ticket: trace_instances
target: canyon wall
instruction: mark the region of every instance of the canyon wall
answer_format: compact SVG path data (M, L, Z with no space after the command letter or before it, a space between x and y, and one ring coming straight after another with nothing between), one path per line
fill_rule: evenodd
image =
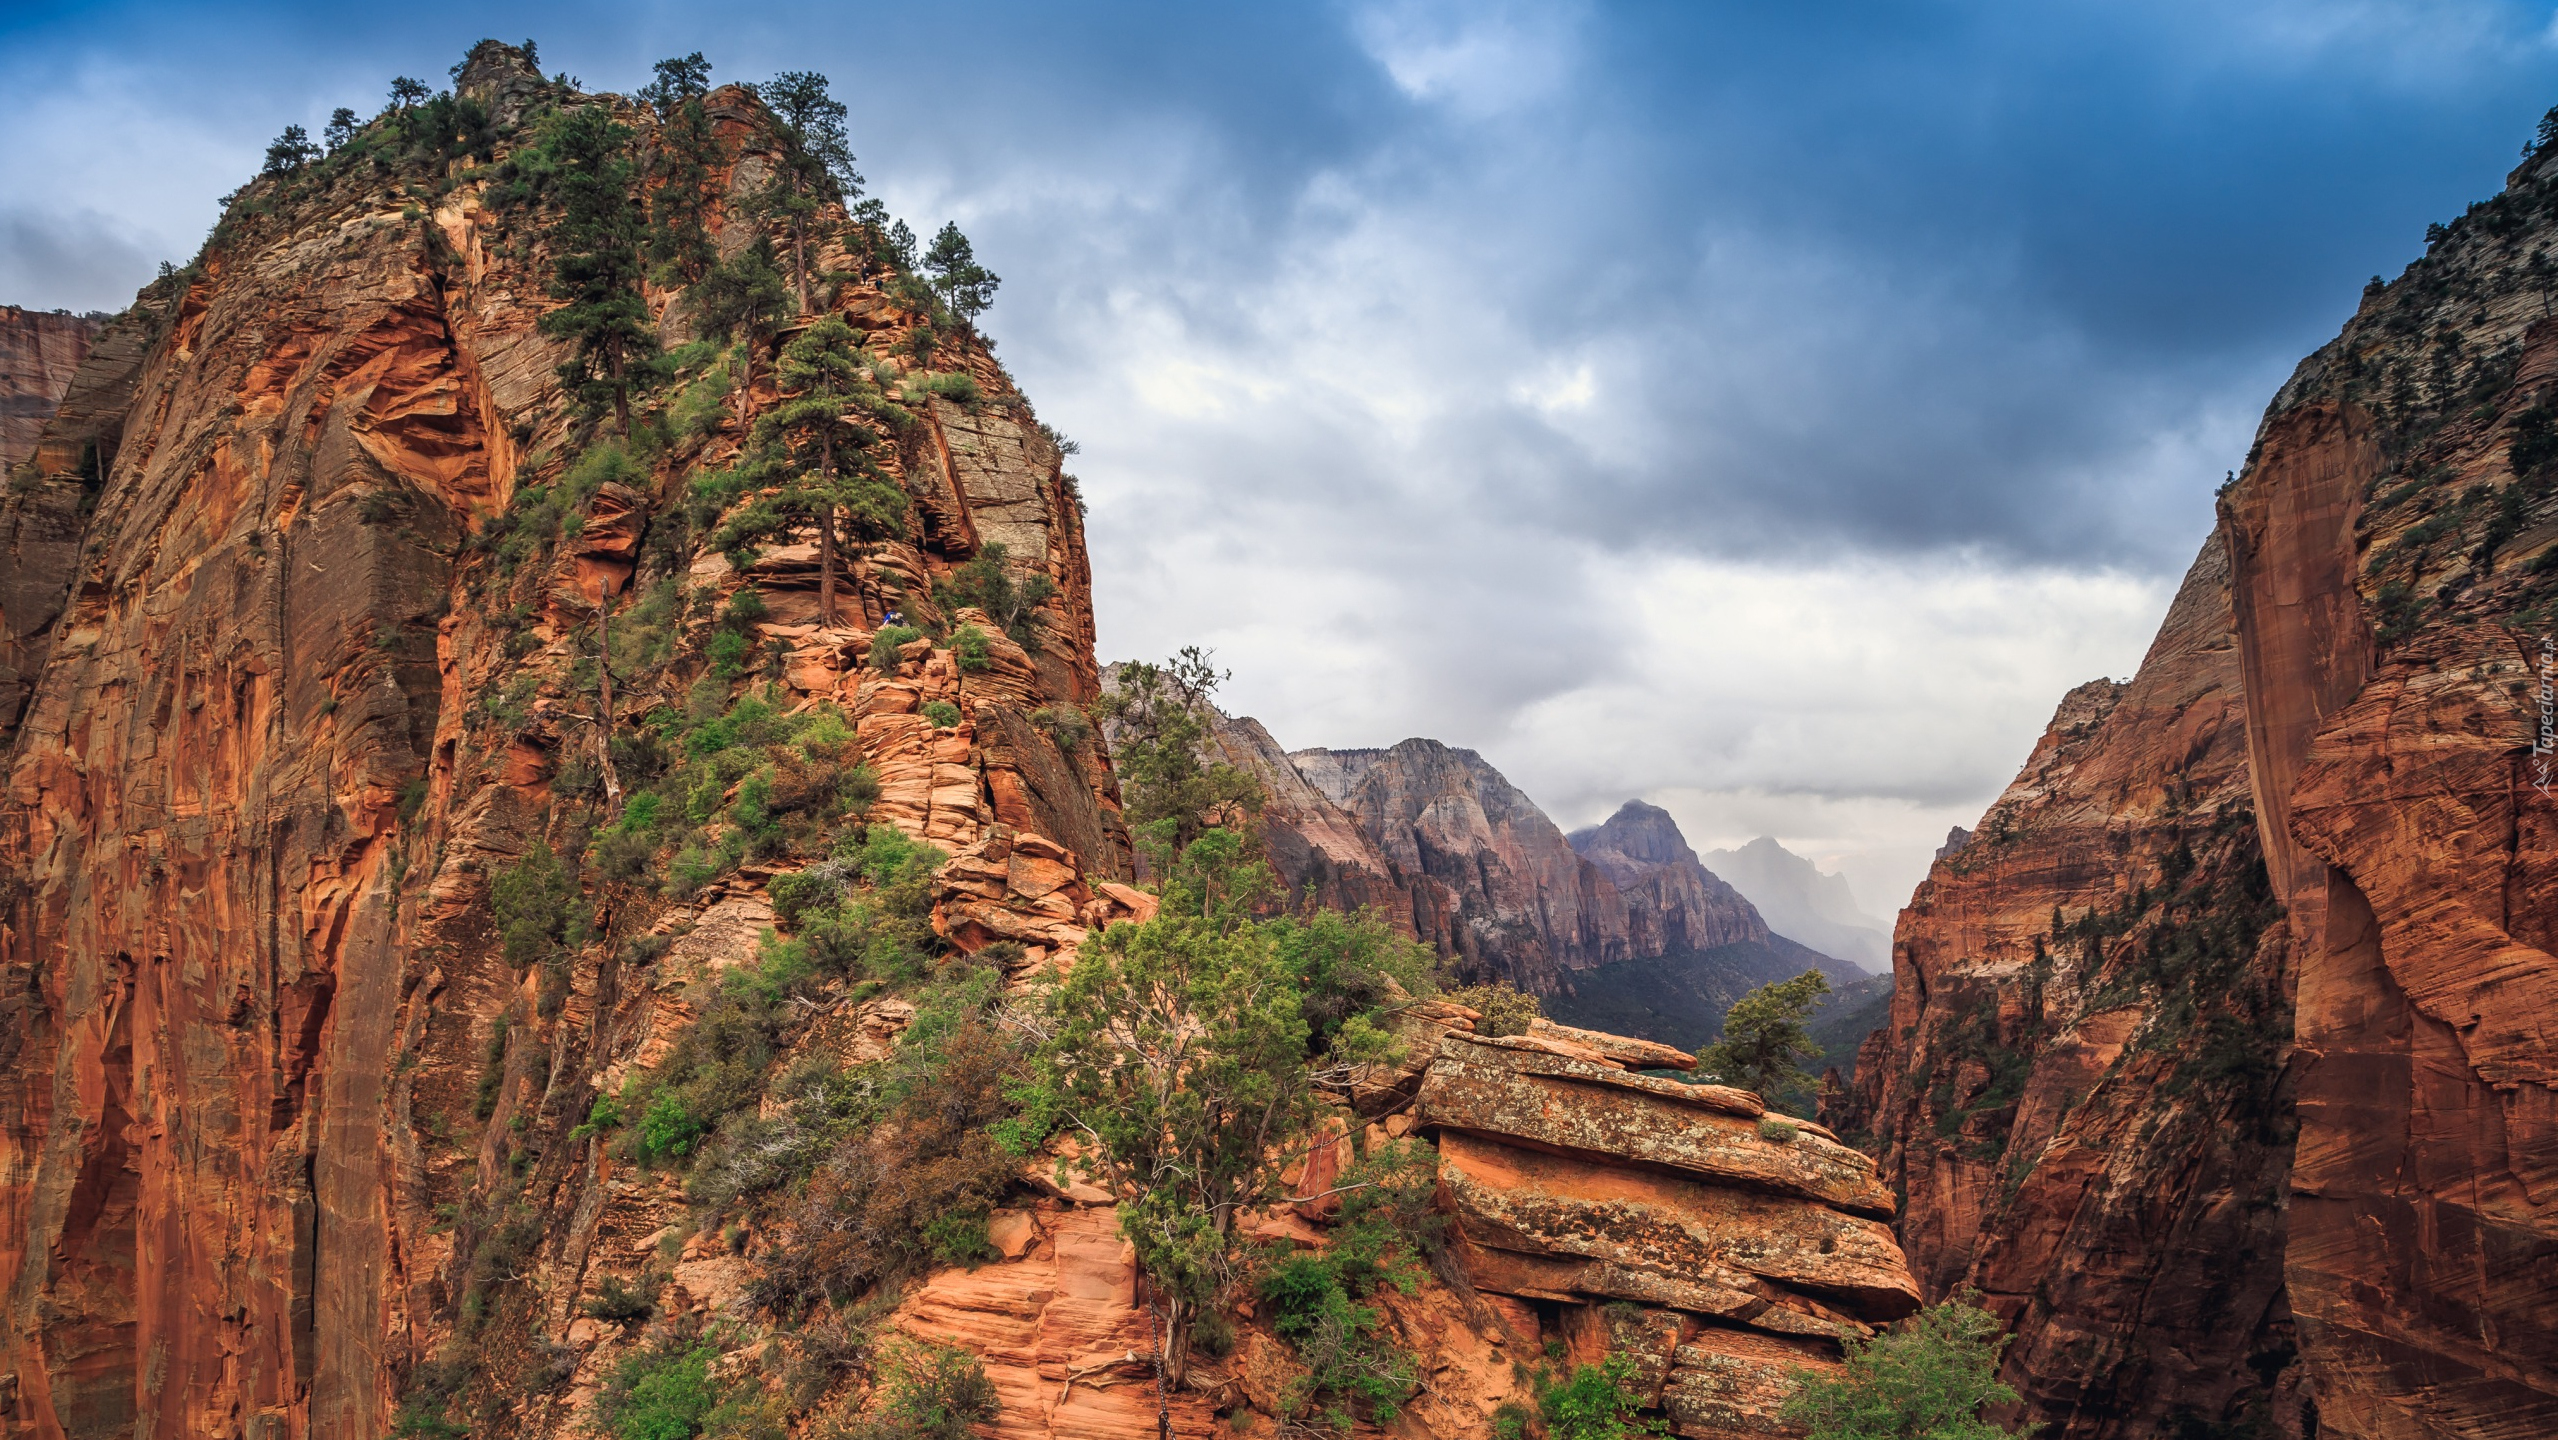
M2073 691L2017 780L1921 888L1895 934L1895 1011L1827 1112L1842 1131L1871 1141L1907 1202L1901 1235L1930 1296L1974 1285L2019 1326L2006 1368L2031 1413L2067 1435L2149 1435L2192 1424L2350 1437L2516 1437L2558 1433L2558 1061L2558 973L2549 900L2558 870L2547 767L2558 632L2558 341L2539 252L2558 235L2558 158L2543 148L2392 283L2374 283L2340 337L2304 362L2270 407L2244 469L2221 494L2219 523L2135 680Z

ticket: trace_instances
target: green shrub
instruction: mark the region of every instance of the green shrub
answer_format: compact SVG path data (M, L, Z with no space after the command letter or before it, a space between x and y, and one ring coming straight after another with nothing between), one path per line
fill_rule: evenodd
M594 1404L599 1431L618 1440L692 1440L703 1433L703 1425L720 1399L719 1388L708 1372L718 1353L709 1343L668 1340L627 1354L608 1378Z
M1070 756L1079 750L1092 733L1092 723L1082 710L1073 704L1061 702L1034 710L1029 717L1031 724L1049 738L1061 752Z
M891 1353L885 1360L870 1408L849 1431L850 1440L972 1440L979 1426L991 1425L1002 1409L995 1388L974 1356L954 1347L912 1345Z
M1776 1144L1790 1144L1799 1134L1797 1126L1781 1118L1771 1115L1762 1117L1758 1124L1758 1133L1763 1140Z
M736 631L722 630L714 635L706 648L706 654L711 664L714 675L724 679L732 678L741 673L752 650L752 642L743 634Z
M973 607L986 615L1028 652L1040 649L1040 631L1034 610L1058 593L1054 582L1042 572L1015 581L1008 563L1009 549L1001 542L987 542L981 551L935 588L936 601L948 612Z
M1494 1037L1524 1034L1530 1027L1530 1022L1541 1017L1541 1009L1535 996L1522 992L1506 981L1494 981L1489 983L1452 989L1444 993L1443 999L1479 1012L1482 1018L1477 1024L1477 1034Z
M899 663L899 648L924 637L924 632L914 627L900 624L884 626L874 636L868 655L870 667L884 672L893 671Z
M924 703L921 713L934 727L942 729L956 728L961 722L961 711L949 701L936 700Z
M982 399L982 392L974 378L965 372L926 373L910 379L904 387L903 398L910 404L920 404L924 396L937 396L962 405L975 405Z
M521 970L548 958L565 943L582 943L588 921L582 913L582 897L575 875L558 858L546 841L536 841L514 865L498 873L491 883L491 903L507 961Z
M657 1094L642 1117L639 1128L638 1157L645 1162L689 1158L709 1126L709 1118L695 1114L680 1093L668 1089Z
M582 1140L603 1132L620 1128L626 1119L619 1095L601 1094L591 1104L587 1119L571 1130L570 1137L573 1141Z
M475 1118L486 1120L493 1114L503 1087L509 1028L509 1018L502 1013L494 1022L484 1049L483 1066L478 1082L474 1105Z
M1576 1367L1565 1381L1540 1386L1537 1401L1547 1423L1547 1440L1623 1440L1634 1435L1666 1433L1666 1427L1661 1421L1636 1419L1644 1400L1631 1387L1633 1364L1630 1356L1613 1355L1601 1364Z
M843 897L843 878L838 867L822 865L775 876L768 884L768 892L777 919L786 926L795 925L804 911L814 907L830 906Z
M992 668L990 639L983 630L971 623L958 628L952 635L952 647L958 668L965 674L982 673Z
M656 1277L643 1274L636 1283L626 1284L620 1276L608 1274L602 1277L595 1295L586 1301L583 1310L589 1317L625 1324L648 1320L655 1312Z
M2018 1394L1996 1378L1999 1357L2006 1343L1998 1318L1975 1305L1976 1292L1922 1311L1901 1329L1866 1339L1843 1337L1847 1368L1836 1374L1795 1371L1799 1392L1785 1404L1785 1419L1810 1425L1808 1440L2004 1440L2018 1433L1978 1418L1983 1404L2014 1404Z

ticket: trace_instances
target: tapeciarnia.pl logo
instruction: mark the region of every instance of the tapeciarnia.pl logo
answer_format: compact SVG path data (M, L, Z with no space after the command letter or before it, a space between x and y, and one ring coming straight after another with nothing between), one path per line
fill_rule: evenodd
M2540 641L2536 697L2538 712L2537 731L2532 749L2535 789L2547 799L2553 782L2553 752L2558 752L2558 638L2543 636Z

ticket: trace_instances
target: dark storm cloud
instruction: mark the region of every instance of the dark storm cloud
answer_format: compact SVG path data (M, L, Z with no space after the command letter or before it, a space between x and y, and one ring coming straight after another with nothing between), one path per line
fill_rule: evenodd
M1005 281L990 328L1044 416L1081 439L1105 651L1147 655L1206 640L1237 670L1234 698L1292 745L1386 743L1415 732L1481 748L1570 824L1641 792L1668 798L1704 847L1769 829L1904 884L1948 823L1977 816L2069 683L2131 667L2275 384L2352 310L2363 280L2414 257L2426 225L2491 192L2558 87L2548 8L2323 0L2193 3L1375 4L1303 5L113 6L0 10L0 299L77 308L118 303L160 258L183 259L278 129L377 103L392 74L432 78L482 35L539 38L546 68L628 90L658 57L703 49L727 80L813 67L834 76L874 189L921 231L957 218Z

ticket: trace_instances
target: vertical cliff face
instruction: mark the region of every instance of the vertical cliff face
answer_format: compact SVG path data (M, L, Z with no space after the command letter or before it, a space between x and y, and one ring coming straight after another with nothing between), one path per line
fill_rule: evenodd
M2558 158L2543 149L2517 169L2504 192L2454 223L2399 281L2370 295L2340 338L2306 362L2274 404L2245 477L2224 499L2249 697L2251 766L2269 861L2298 952L2299 1141L2290 1210L2289 1283L2332 1433L2359 1436L2530 1434L2558 1428L2558 971L2550 896L2558 883L2558 818L2549 777L2552 679L2558 679L2558 483L2551 439L2558 347L2535 255L2558 234Z
M616 717L644 747L647 715L726 706L739 686L702 658L722 597L765 597L745 637L781 705L839 705L880 791L871 814L951 853L933 918L963 950L1014 939L1027 959L1071 947L1104 916L1127 853L1105 757L1087 740L1063 750L1024 717L1095 693L1080 513L1050 445L992 357L962 334L921 360L975 377L980 402L917 397L910 429L882 454L917 518L850 568L844 620L814 625L812 546L769 546L753 572L734 572L682 516L690 479L730 462L772 391L769 353L745 400L661 441L626 479L579 489L565 471L592 439L559 390L564 344L541 331L549 262L534 215L492 199L487 167L382 145L377 155L246 190L198 263L105 334L37 448L38 483L11 498L4 603L25 701L0 817L10 905L0 941L0 1280L9 1375L0 1430L31 1436L378 1435L406 1378L444 1343L496 1194L549 1222L523 1273L565 1317L598 1238L667 1208L667 1182L619 1177L572 1128L602 1086L690 1014L679 980L752 954L758 891L714 857L700 882L602 893L596 938L551 973L501 957L487 911L491 877L538 843L575 855L573 787L595 783L594 621L603 594L681 596L654 624L670 660L624 674ZM932 589L1000 537L1015 575L1050 581L1037 655L1000 635L964 672L944 641L861 664L883 598L937 615ZM648 111L552 90L506 47L482 46L462 87L506 124L528 96L597 106L647 134ZM920 319L855 274L831 302L885 353ZM728 90L714 104L747 172L771 133L751 99ZM693 937L663 990L626 947L652 930ZM538 507L565 492L578 524Z
M1858 1057L1855 1098L1829 1118L1877 1147L1887 1177L1906 1198L1901 1234L1931 1296L1973 1287L2017 1328L2006 1369L2032 1414L2065 1436L2165 1435L2181 1422L2236 1423L2251 1415L2296 1426L2282 1295L2282 1214L2291 1125L2282 1071L2289 1020L2289 951L2264 872L2247 789L2245 722L2226 547L2214 539L2198 558L2132 682L2095 681L2067 695L2031 757L1969 842L1938 862L1898 925L1893 1012Z
M1901 1233L1929 1293L1976 1284L2019 1323L2007 1368L2033 1411L2069 1434L2148 1434L2179 1418L2359 1437L2512 1437L2558 1431L2552 1256L2558 1256L2552 958L2553 810L2542 780L2558 653L2558 347L2538 255L2558 234L2558 167L2544 151L2453 226L2396 283L2372 288L2340 338L2305 362L2270 408L2245 471L2222 497L2220 523L2134 682L2073 691L2017 781L1921 888L1896 932L1896 1005L1832 1117L1871 1138L1908 1200Z
M27 310L13 305L0 305L0 471L16 466L33 453L37 436L53 414L103 325L101 318Z

